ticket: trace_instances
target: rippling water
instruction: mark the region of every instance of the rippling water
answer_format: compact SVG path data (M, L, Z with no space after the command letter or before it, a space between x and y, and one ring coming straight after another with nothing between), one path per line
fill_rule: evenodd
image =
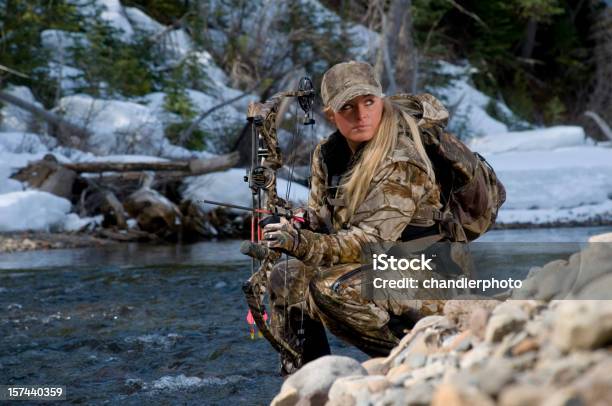
M278 375L277 356L264 339L250 340L245 320L246 306L240 286L250 273L250 262L238 253L239 241L203 243L189 246L120 245L111 247L42 251L0 255L0 384L65 385L69 402L88 404L267 404L282 385L282 380ZM611 227L601 228L495 231L487 235L487 241L585 241L588 235L611 231ZM362 360L367 358L357 350L331 338L334 353L349 355Z
M30 252L0 256L0 321L0 384L54 384L67 386L67 399L74 403L153 404L267 404L279 389L283 380L278 376L277 355L264 339L250 340L245 320L246 306L241 289L242 282L250 275L250 262L240 255L238 241L177 247L161 247L141 245L123 245L112 247ZM334 340L334 351L365 359L361 353Z

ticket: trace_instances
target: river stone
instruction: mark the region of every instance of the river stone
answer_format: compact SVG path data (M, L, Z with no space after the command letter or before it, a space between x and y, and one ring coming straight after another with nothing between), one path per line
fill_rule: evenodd
M503 359L496 359L492 360L482 369L477 373L478 387L485 393L492 396L496 395L501 391L503 387L509 384L513 380L515 372L512 367L512 364L508 361L502 358Z
M431 405L434 406L493 406L494 404L492 399L475 388L471 386L463 387L448 383L446 383L438 386L433 396Z
M424 381L429 379L440 378L445 371L447 367L441 362L437 362L435 363L429 364L424 367L414 370L412 373L413 378L418 381ZM406 386L406 383L403 385Z
M498 302L493 300L448 300L444 307L444 315L450 320L455 323L460 330L464 330L469 328L471 315L479 309L484 309L487 314L494 309Z
M582 300L612 300L612 273L608 273L608 274L600 276L589 282L579 289L577 293L571 295L571 299Z
M387 359L384 357L375 357L377 358L372 358L365 361L361 364L366 371L367 371L369 375L385 375L389 370L389 366L383 362Z
M486 328L487 323L490 316L490 311L484 308L478 308L470 315L469 324L469 328L474 336L480 339L484 339Z
M499 406L538 406L542 404L544 400L548 397L553 390L552 388L523 384L521 385L512 385L505 388L501 393L498 399Z
M579 271L572 287L575 294L580 291L587 285L593 283L601 284L600 280L602 276L612 274L612 245L608 242L599 242L597 243L590 243L580 254L580 260L576 266ZM591 297L585 296L579 298L583 299L612 299L612 293L608 290L608 295L601 297ZM612 288L608 282L607 287L608 289Z
M485 341L490 342L500 342L507 334L518 331L524 326L528 318L524 310L517 305L511 302L506 302L499 305L494 309L486 327L485 334Z
M563 388L551 393L544 401L541 405L544 406L581 406L586 404L575 391L571 388Z
M523 330L519 330L516 332L510 333L506 335L496 347L493 352L493 357L503 357L511 355L511 349L518 344L523 340L528 337L528 333Z
M278 406L292 406L297 404L299 400L299 395L297 390L292 387L283 390L272 400L271 405Z
M570 266L567 260L555 260L546 264L536 273L533 276L522 281L522 287L519 289L513 289L511 296L512 299L526 299L549 300L554 298L565 297L568 292L568 283L574 282L577 269L574 265Z
M432 326L437 325L446 321L444 317L445 316L437 315L432 315L421 318L416 324L415 324L412 330L413 331L423 329L429 326Z
M600 234L589 237L588 242L591 243L596 243L601 242L608 243L612 242L612 233L603 233L605 234Z
M278 397L285 392L289 392L291 388L295 389L298 393L301 402L304 400L309 400L309 404L324 404L327 399L327 395L330 388L336 379L342 377L355 375L362 376L367 375L367 371L363 368L359 362L350 357L340 356L328 355L309 362L291 376L285 380L281 388L281 393L273 399L272 405L277 406L276 402ZM291 403L286 403L283 405L288 405Z
M585 404L592 405L612 405L612 385L610 377L610 371L612 371L612 358L609 358L591 368L577 380L573 386L585 402Z
M598 301L594 300L588 301L567 301L561 304L557 310L556 321L554 326L553 341L559 348L566 351L580 349L594 349L599 347L612 341L612 301Z
M451 351L464 352L468 350L472 347L472 333L468 330L466 330L461 333L450 337L445 341L443 346L445 350Z
M397 404L408 405L427 405L431 404L433 398L433 394L435 390L434 386L428 382L414 384L410 387L407 394L401 403Z
M412 369L409 365L405 364L401 364L399 365L394 367L390 369L388 373L386 374L387 378L391 380L398 376L400 376L410 372Z
M413 353L415 354L410 354L406 359L405 364L407 364L412 370L423 367L424 366L427 360L427 356L423 354L419 353Z
M435 330L425 329L427 330L418 332L408 344L405 349L402 350L393 362L393 366L397 366L407 362L413 368L418 368L424 364L428 354L435 352L438 348L438 334Z
M377 394L372 397L372 403L376 405L385 405L389 406L400 405L413 405L407 401L410 396L410 391L404 388L390 387L381 394ZM343 403L342 406L346 406ZM418 404L414 404L415 406Z
M536 370L542 380L543 378L547 384L558 386L566 386L580 377L591 367L606 358L608 352L604 350L602 351L578 351L570 353L567 355L552 359L540 359L536 366Z
M354 404L367 404L371 398L373 393L377 393L382 392L392 385L384 376L374 376L347 376L337 379L333 384L329 390L329 400L327 405L345 405L347 401L350 403L350 399L353 399Z
M485 344L481 344L466 352L463 356L460 361L460 369L469 369L478 365L484 364L488 361L491 356L492 348Z
M539 348L539 343L534 339L530 337L527 337L524 339L513 347L512 346L511 352L513 356L518 356L531 351L537 351Z

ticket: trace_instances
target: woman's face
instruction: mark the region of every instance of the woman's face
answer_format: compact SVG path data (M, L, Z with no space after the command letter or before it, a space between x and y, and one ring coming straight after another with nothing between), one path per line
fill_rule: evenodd
M361 143L371 140L377 132L382 117L383 107L383 100L377 96L369 95L365 95L355 97L342 106L338 112L331 112L328 118L333 122L340 132L346 139L353 153Z

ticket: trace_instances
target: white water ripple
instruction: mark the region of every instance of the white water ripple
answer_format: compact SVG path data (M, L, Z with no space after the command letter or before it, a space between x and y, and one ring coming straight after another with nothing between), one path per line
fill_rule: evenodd
M144 389L171 391L197 387L212 386L223 386L229 384L235 383L240 381L247 380L247 378L239 375L232 375L221 378L214 376L201 378L194 376L188 377L183 374L176 376L164 376L159 379L154 381L149 385L145 385Z

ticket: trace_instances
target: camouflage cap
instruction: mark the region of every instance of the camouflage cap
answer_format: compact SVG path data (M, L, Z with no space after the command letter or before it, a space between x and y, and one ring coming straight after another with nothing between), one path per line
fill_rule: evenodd
M370 94L380 97L383 96L381 84L377 79L373 68L370 64L362 62L350 61L336 64L325 73L322 80L321 89L321 95L324 105L331 107L336 113L348 101L358 96Z

